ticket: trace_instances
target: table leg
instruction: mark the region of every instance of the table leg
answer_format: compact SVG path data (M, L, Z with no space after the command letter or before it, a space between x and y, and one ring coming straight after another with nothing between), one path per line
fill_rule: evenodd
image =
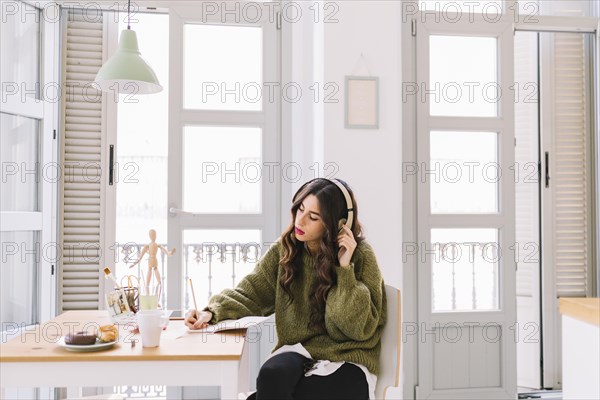
M237 400L238 396L238 376L239 362L231 361L226 361L222 363L221 376L221 400Z

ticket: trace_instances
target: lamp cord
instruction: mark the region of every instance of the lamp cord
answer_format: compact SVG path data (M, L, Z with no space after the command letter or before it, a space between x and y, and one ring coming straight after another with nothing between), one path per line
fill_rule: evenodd
M131 0L128 0L128 20L127 29L130 30L130 6Z

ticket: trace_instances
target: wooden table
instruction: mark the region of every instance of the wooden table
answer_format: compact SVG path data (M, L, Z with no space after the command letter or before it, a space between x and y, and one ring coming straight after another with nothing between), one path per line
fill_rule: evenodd
M182 321L171 321L167 329L162 333L160 348L143 348L139 334L132 334L127 330L131 327L120 326L119 342L110 349L96 352L71 352L59 346L57 341L67 333L110 323L110 319L105 311L69 311L46 323L29 328L17 337L0 346L0 373L3 387L66 387L68 398L80 395L80 387L91 387L125 385L221 386L221 399L237 399L238 391L247 391L247 355L244 331L230 331L226 333L189 333ZM132 347L131 342L136 340L136 345Z

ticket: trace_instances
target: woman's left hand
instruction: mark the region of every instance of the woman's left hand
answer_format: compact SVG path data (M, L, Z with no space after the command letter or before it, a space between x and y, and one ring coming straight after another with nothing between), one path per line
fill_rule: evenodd
M345 268L349 267L351 258L355 249L357 245L352 232L350 228L344 225L337 238L337 242L339 247L338 256L340 266Z

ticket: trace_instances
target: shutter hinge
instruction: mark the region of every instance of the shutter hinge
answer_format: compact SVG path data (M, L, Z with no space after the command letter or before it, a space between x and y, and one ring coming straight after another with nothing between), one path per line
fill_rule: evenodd
M55 266L53 265L51 265L51 275L54 275Z
M411 22L411 30L412 36L415 36L416 38L417 32L417 23L416 19L412 19Z
M418 397L419 395L419 387L420 386L416 385L414 387L414 398L416 399L420 398Z
M53 131L53 139L55 140L57 136L57 132L55 128Z
M276 15L276 28L277 30L281 30L282 24L282 16L281 12L277 12Z

